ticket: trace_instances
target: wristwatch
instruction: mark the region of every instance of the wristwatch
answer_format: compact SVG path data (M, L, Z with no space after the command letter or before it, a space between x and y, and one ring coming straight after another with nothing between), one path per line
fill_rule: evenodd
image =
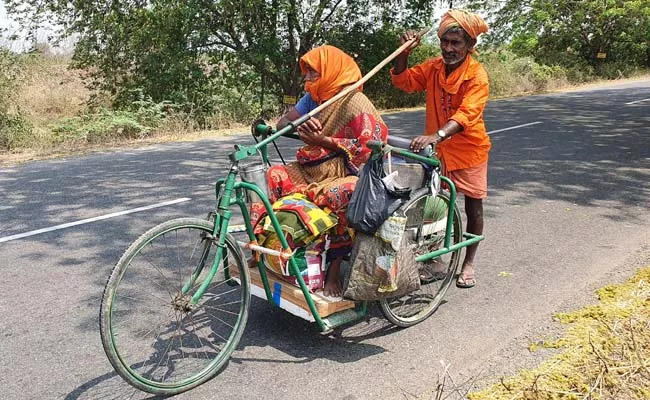
M440 129L439 129L436 134L442 139L445 139L447 136L446 132L444 130Z

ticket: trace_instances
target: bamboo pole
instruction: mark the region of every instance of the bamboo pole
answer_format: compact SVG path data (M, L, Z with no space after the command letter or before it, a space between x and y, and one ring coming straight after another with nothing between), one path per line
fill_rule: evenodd
M347 87L336 95L324 103L308 113L308 117L313 117L324 109L362 85L366 82L387 64L409 47L428 33L433 28L426 28L418 33L416 37L406 42L387 57L357 82Z

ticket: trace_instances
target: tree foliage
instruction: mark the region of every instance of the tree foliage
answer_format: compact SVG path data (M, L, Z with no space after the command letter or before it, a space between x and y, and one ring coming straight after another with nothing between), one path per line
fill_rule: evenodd
M5 0L6 9L24 26L36 28L46 23L60 27L59 37L76 37L74 66L89 72L90 84L101 93L108 93L117 108L137 107L139 101L172 104L203 124L211 114L229 114L236 120L245 120L267 108L276 108L283 95L300 95L301 81L298 59L307 51L319 44L330 43L355 56L363 72L367 72L399 45L397 37L404 30L433 24L433 17L448 7L463 7L481 11L492 25L487 43L506 45L519 56L532 57L537 63L553 67L559 65L578 71L599 72L604 75L628 66L650 66L650 0L484 0L479 1L423 0L64 0ZM409 106L422 99L414 96L408 97L393 89L385 71L366 85L367 91L381 107ZM414 55L412 62L436 54L436 47L430 44L421 47ZM598 53L606 53L606 61L597 58Z
M127 105L143 95L155 101L168 101L182 106L197 115L213 112L219 105L219 99L226 87L243 96L263 97L261 85L279 98L281 94L298 95L301 85L298 58L316 45L350 34L349 26L358 31L356 38L369 38L395 23L407 26L419 26L430 19L431 6L424 0L406 0L401 2L361 0L172 0L30 0L26 1L8 0L8 11L37 27L40 21L50 20L62 27L61 36L77 36L73 65L93 72L92 81L96 88L109 92L117 105ZM384 47L373 47L378 52L375 58L387 55L390 51ZM344 50L355 45L349 41L338 42ZM395 35L390 45L397 42Z
M483 8L493 8L492 15L494 16L492 40L499 43L510 42L512 48L521 55L532 55L539 62L551 65L582 65L597 68L606 63L634 66L650 66L650 0L509 0L502 2L488 0L480 3ZM599 53L607 55L605 60L597 58Z

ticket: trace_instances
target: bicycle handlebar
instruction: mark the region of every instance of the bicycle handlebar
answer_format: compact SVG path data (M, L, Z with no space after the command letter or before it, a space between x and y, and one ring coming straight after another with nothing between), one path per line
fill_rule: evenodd
M277 132L274 128L269 125L262 124L258 124L255 128L255 133L257 133L258 134L255 136L260 136L267 137L272 135ZM299 135L294 132L288 132L281 135L288 138L295 139L300 140L300 139Z
M432 158L419 155L398 147L395 147L380 141L376 141L372 140L372 141L367 142L366 146L370 149L376 152L392 152L406 158L435 167L440 166L440 161L436 158Z

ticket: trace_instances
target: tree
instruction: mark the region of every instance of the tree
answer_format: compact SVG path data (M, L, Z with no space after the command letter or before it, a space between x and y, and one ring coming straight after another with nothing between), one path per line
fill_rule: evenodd
M601 61L596 57L600 53L605 53L609 62L650 66L650 2L642 0L561 0L557 1L541 0L507 0L498 11L493 26L494 33L491 38L499 42L510 41L514 49L520 54L534 56L540 63L565 65L585 64L597 67ZM483 7L497 7L497 2L490 0L482 2Z
M95 86L114 94L117 104L128 104L134 93L151 97L154 101L167 100L200 110L213 108L211 102L226 78L237 84L250 87L253 72L278 94L298 95L300 88L299 58L316 45L328 41L331 32L340 32L357 23L364 23L368 34L380 30L387 24L400 23L411 27L430 21L431 9L430 2L422 0L407 0L403 2L360 0L114 0L30 0L26 1L10 0L6 2L9 12L24 20L37 21L30 26L39 26L39 21L52 20L62 28L61 35L77 35L78 40L73 59L75 66L93 71Z

